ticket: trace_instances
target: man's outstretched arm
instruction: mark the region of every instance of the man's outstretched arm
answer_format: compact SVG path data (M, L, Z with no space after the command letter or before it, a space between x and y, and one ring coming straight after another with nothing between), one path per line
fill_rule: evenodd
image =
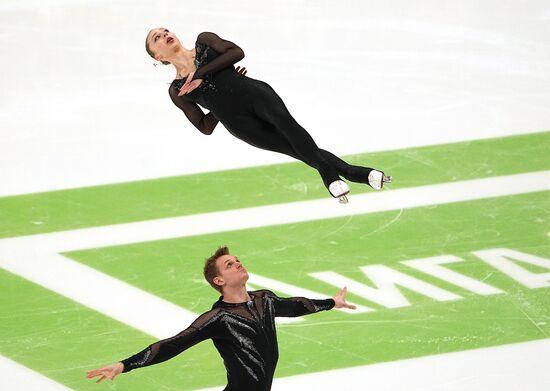
M156 364L166 361L204 340L210 338L209 331L210 327L204 327L212 318L212 310L196 319L191 326L174 336L154 343L150 345L140 352L119 362L108 365L104 367L92 370L87 372L87 378L99 377L98 383L102 381L106 378L112 380L121 373L129 372L134 369Z
M275 311L275 316L284 317L295 317L314 313L325 310L329 310L333 308L344 308L355 309L356 306L347 303L345 299L347 288L345 287L332 298L330 299L319 300L306 298L302 297L281 298L272 293L271 294L274 301Z
M178 355L189 348L208 338L198 328L191 326L175 336L152 344L140 352L121 361L124 367L123 372L128 372L134 369L156 364L166 361Z

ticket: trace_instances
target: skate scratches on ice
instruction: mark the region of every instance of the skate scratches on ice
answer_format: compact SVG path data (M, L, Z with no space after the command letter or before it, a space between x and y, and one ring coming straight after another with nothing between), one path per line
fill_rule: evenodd
M383 231L387 228L392 225L399 220L404 210L403 208L402 208L398 210L398 214L392 220L378 228L370 232L364 234L359 237L360 239L364 239L364 238L375 234L379 232Z

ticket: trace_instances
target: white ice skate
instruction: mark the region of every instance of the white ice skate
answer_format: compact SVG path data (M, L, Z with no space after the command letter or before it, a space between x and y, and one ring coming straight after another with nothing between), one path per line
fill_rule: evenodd
M373 188L377 190L378 190L382 189L383 185L387 183L391 183L392 182L392 178L391 176L387 176L382 172L374 169L369 173L368 178L368 184Z
M337 180L332 182L329 186L329 191L334 198L338 198L339 202L343 204L349 203L348 202L347 194L350 192L349 186L343 181L341 180Z

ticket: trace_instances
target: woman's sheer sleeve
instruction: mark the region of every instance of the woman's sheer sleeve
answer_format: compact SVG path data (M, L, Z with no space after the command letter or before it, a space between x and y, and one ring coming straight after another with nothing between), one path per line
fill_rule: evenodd
M183 111L190 122L202 133L206 135L210 135L218 123L218 121L211 112L205 115L201 108L195 103L185 99L184 97L178 95L178 90L171 86L169 90L169 94L174 104Z
M332 298L320 300L316 299L310 299L303 297L299 297L283 298L279 297L270 291L266 291L269 298L273 301L276 317L296 317L315 313L320 311L333 309L335 303Z
M138 353L120 362L125 366L123 372L128 372L134 369L161 363L174 357L193 346L207 339L212 337L212 321L215 321L215 311L209 311L198 318L186 329L174 336L154 343Z
M193 79L202 79L207 75L212 74L231 66L244 58L244 53L242 49L232 42L222 39L214 33L210 32L203 32L198 35L197 42L201 44L204 44L211 48L220 55L207 64L197 69L193 75Z

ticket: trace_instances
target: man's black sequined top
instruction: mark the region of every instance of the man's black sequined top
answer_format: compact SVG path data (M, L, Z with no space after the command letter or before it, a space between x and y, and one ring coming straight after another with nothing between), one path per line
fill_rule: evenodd
M330 310L335 304L333 299L316 300L299 297L289 298L281 298L267 290L249 292L252 301L240 303L226 303L220 298L213 306L211 310L198 317L189 327L173 337L154 343L142 351L122 361L125 372L138 368L159 363L170 359L196 344L210 338L222 357L227 371L227 385L224 391L263 391L270 390L278 358L278 348L275 324L275 317L295 317L314 313L323 310Z

